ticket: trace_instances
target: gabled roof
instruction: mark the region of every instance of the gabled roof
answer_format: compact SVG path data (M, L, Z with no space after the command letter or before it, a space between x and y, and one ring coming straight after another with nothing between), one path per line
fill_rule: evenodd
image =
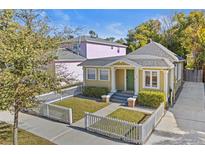
M118 59L125 57L123 56L119 56L117 57L112 57L102 58L92 59L88 59L81 63L79 66L106 66L106 65L111 63L117 60L120 60Z
M124 56L114 57L105 58L91 59L87 60L80 64L80 66L103 66L103 67L111 65L116 62L119 61L127 62L129 64L137 66L146 67L162 67L169 68L174 66L173 62L178 62L183 61L183 59L163 46L161 44L154 42L152 42L140 48L135 51L134 52Z
M72 51L72 50L65 48L61 48L56 52L57 60L55 61L82 61L86 60L86 58L76 54L73 52Z
M168 61L164 58L156 57L156 58L145 56L146 57L138 56L140 57L136 56L135 58L129 58L126 56L119 56L117 57L102 58L94 59L90 59L86 60L79 65L80 66L99 66L106 67L111 65L120 61L123 62L127 63L131 65L145 67L171 67L174 65Z
M96 38L88 36L82 36L78 37L71 39L68 41L66 42L80 42L78 41L85 42L95 43L109 45L113 46L122 47L126 48L127 46L114 42L109 41L101 38Z
M154 42L150 42L150 43L144 46L129 54L129 56L142 55L151 55L159 57L167 58L168 59L172 62L178 62L179 60L176 54L169 50L165 47L158 43Z

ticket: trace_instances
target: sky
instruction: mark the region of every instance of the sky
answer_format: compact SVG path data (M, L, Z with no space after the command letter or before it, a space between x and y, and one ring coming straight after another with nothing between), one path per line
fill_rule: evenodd
M44 12L49 18L50 24L55 27L57 28L61 28L64 26L66 26L74 28L79 27L83 27L83 31L80 31L80 35L88 35L89 30L93 30L97 33L99 37L103 38L110 37L114 37L118 39L120 38L124 38L127 36L128 30L135 28L138 25L150 19L161 19L164 17L170 16L176 13L177 12L183 12L187 14L192 10L161 10L163 9L157 10L130 10L132 9L126 10L83 10L79 9L73 10L69 9L71 10L44 10Z

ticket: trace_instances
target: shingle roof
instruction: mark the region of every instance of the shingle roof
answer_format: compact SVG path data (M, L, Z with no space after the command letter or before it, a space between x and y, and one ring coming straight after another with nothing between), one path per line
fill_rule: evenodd
M57 57L57 61L83 61L87 59L83 57L74 53L69 49L63 48L60 49L59 48L56 54Z
M106 66L116 61L125 61L134 62L134 64L135 64L142 67L171 67L173 66L173 62L176 62L180 60L178 56L163 46L155 42L152 42L147 45L143 47L140 48L134 52L125 56L113 57L106 58L90 59L85 61L80 64L80 66Z
M74 38L69 40L68 42L79 42L79 40L83 42L87 42L96 43L108 45L117 46L126 48L127 46L114 42L109 41L101 38L96 38L88 36L79 36L81 37Z
M81 66L104 66L117 60L125 56L119 56L117 57L110 57L104 58L90 59L86 60L79 65Z
M160 44L155 42L152 42L144 46L129 54L130 55L151 55L159 57L167 58L168 59L172 62L179 61L177 55Z
M167 61L166 60L165 58L161 58L155 57L157 58L150 57L152 58L146 57L148 58L144 57L144 58L140 56L141 57L137 57L137 56L134 58L129 58L126 56L121 56L117 57L102 58L94 59L90 59L85 61L80 64L80 66L105 66L110 64L116 61L126 61L126 60L134 62L135 64L143 67L170 67L173 65Z

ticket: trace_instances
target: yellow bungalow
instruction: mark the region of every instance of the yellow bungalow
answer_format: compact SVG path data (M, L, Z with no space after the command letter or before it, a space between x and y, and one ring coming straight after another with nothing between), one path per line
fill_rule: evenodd
M84 71L83 80L84 86L89 86L106 87L110 90L111 94L118 94L117 97L111 97L111 100L116 101L126 94L130 94L126 96L137 96L140 90L151 90L160 91L164 92L167 100L171 96L172 99L175 99L175 95L179 87L181 86L183 78L183 66L184 60L160 44L155 42L150 42L150 43L125 56L111 57L106 58L90 59L85 61L80 64L80 66L83 66L83 73ZM123 95L119 95L119 93L123 93Z

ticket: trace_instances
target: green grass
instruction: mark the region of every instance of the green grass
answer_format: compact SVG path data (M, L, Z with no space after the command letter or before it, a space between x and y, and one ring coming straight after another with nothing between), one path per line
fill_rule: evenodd
M133 140L139 138L138 130L135 125L131 126L132 125L127 125L119 121L112 120L104 118L91 125L90 128L92 129L96 129L111 133L116 135L117 138L120 138L125 136L130 139ZM150 115L140 112L133 110L121 108L119 108L107 116L108 117L114 118L117 119L122 120L133 123L143 123ZM107 133L104 133L104 135L107 135Z
M126 121L136 123L140 123L142 122L149 117L149 115L142 112L137 111L133 110L126 109L122 108L120 108L108 115L108 117L110 117Z
M57 105L62 106L70 108L72 108L73 114L73 122L75 122L83 118L84 117L84 113L87 112L92 112L90 113L96 112L96 111L105 107L108 105L107 103L99 102L98 101L85 98L75 97L71 97L71 98L63 100L64 101L60 101L53 104Z
M18 134L18 144L21 145L53 145L53 143L45 139L28 132L23 130L19 129ZM12 143L12 126L3 122L0 122L0 144L7 145L13 144Z

